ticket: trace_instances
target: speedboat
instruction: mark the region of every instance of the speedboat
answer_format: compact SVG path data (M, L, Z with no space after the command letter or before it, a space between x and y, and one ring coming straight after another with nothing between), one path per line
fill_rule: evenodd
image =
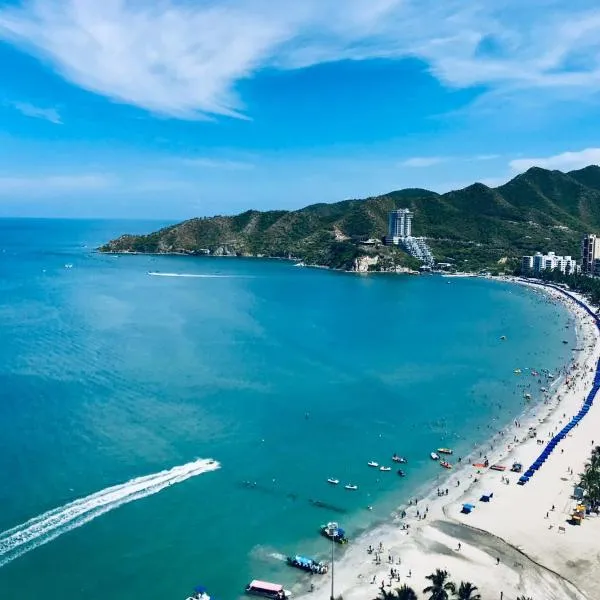
M343 544L349 543L345 535L345 531L335 522L330 522L326 525L322 525L320 529L322 535L338 543Z
M291 593L283 588L281 585L259 580L253 580L246 587L245 592L250 595L254 595L269 598L272 600L284 600L290 597Z
M391 467L386 466L383 466L379 467L379 469L380 471L385 472L391 471Z
M518 368L514 370L514 373L517 374L517 375L522 373L522 370Z
M437 453L433 452L431 452L430 455L431 459L434 460L439 460L439 455Z
M208 594L206 590L207 589L202 586L196 586L192 595L187 598L187 600L210 600L210 596Z
M392 461L398 463L406 463L407 461L407 459L399 456L395 454L392 456Z
M369 467L377 467L380 465L376 462L374 461L370 461L367 463Z
M404 477L406 475L405 472L401 469L400 468L397 472L397 473L400 477Z
M440 448L436 451L441 454L446 454L450 455L453 454L453 450L448 448Z
M328 565L323 562L317 561L311 558L304 557L299 555L288 556L286 560L288 565L313 574L326 574L328 571Z
M351 484L347 484L345 487L346 490L357 490L359 486Z
M442 460L441 462L440 460L440 465L445 468L447 469L451 469L452 467L452 466L449 462Z
M333 485L335 485L339 484L339 479L329 478L328 477L327 482Z

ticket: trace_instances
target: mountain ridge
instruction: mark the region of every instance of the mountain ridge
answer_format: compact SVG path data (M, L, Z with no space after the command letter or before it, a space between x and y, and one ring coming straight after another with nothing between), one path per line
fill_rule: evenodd
M368 239L381 239L386 235L388 211L408 207L413 213L413 235L427 237L436 260L455 263L460 270L473 270L505 264L509 266L522 255L540 250L554 250L560 253L578 255L581 234L600 229L600 166L591 166L568 172L533 167L502 185L491 188L480 182L442 194L420 188L408 188L362 199L350 199L332 203L313 203L297 210L246 211L237 215L193 218L143 236L123 235L98 249L103 252L171 253L283 257L295 257L309 264L352 270L367 256L368 270L392 270L399 266L415 268L419 264L400 249L378 245L367 247L361 243Z

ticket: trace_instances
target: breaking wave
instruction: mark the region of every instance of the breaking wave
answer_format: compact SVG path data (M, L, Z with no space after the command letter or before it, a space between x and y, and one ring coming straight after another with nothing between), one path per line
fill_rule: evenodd
M53 540L62 534L81 526L98 517L122 505L157 493L171 485L183 482L188 479L220 468L220 464L212 459L199 459L192 462L153 474L132 479L125 483L110 487L83 498L78 499L57 508L48 511L0 534L0 567L36 548Z

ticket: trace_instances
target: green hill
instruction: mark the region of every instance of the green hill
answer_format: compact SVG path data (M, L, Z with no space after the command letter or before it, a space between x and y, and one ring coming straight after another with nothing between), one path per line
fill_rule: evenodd
M247 211L239 215L192 219L144 236L124 235L99 249L104 252L174 253L282 257L294 256L308 263L346 269L352 268L358 256L377 257L379 262L370 269L379 270L399 265L414 266L418 263L399 249L365 245L360 242L373 238L380 240L386 233L388 211L399 208L409 208L414 212L413 235L426 237L437 261L453 261L460 270L470 270L514 263L521 255L550 250L579 257L580 238L584 233L600 230L600 166L591 166L567 173L534 167L501 186L492 189L478 182L464 189L439 194L423 189L406 189L371 198L350 200L329 204L314 204L295 211Z

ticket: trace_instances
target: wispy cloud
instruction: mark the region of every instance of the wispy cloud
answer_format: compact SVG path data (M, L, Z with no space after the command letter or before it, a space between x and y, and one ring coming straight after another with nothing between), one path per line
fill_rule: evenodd
M45 120L55 124L61 124L63 123L59 114L55 108L41 108L26 102L13 102L12 105L15 109L25 116Z
M495 160L501 157L501 155L497 154L483 154L479 155L476 155L471 159L477 161L482 161Z
M443 157L431 156L433 157L413 157L405 160L400 163L400 166L404 167L415 168L423 168L433 166L447 161L447 158Z
M527 158L521 158L510 161L509 165L512 171L517 173L525 171L530 168L535 166L553 170L554 169L566 171L579 169L592 164L600 165L600 148L588 148L580 151L566 152L547 157Z
M207 0L195 3L178 0L108 0L21 0L21 6L0 8L0 37L48 61L70 82L119 102L135 105L155 113L188 119L218 115L241 116L245 107L235 91L238 81L251 77L264 68L290 69L345 59L358 60L374 58L397 59L407 57L421 59L437 79L449 87L479 86L493 93L515 94L521 90L544 89L544 99L557 94L579 98L600 91L600 7L595 0L539 0L530 3L519 0L486 1L440 0L338 0Z
M99 190L107 188L113 183L113 178L109 175L89 173L91 174L62 175L20 176L0 176L0 195L26 194L39 196L50 195L57 193L95 190Z
M181 159L181 163L187 166L210 169L235 170L251 170L255 166L251 163L242 161L225 159L217 159L205 157L198 157L194 158Z

